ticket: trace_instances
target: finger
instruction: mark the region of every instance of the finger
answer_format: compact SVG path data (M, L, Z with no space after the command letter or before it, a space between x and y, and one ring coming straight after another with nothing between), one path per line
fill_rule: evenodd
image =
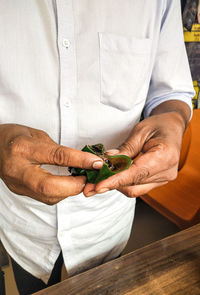
M96 194L95 189L96 185L91 183L86 183L86 184L83 191L84 195L87 197L94 196L92 195Z
M132 173L134 173L133 182L137 184L148 182L155 182L154 180L158 179L159 181L166 177L172 175L176 174L176 170L178 166L179 157L178 152L176 155L176 149L170 146L170 147L164 144L160 144L155 147L153 147L141 156L133 160L133 164L131 168L133 169Z
M3 139L4 137L4 144L8 144L14 140L19 136L22 136L31 137L31 134L28 127L22 125L14 124L4 124L0 126L2 126L3 130L1 130L1 135Z
M177 178L178 170L178 166L175 166L171 168L160 172L159 173L145 179L142 179L140 183L141 184L149 183L153 182L157 182L171 181L176 179Z
M52 196L48 197L44 195L40 194L40 195L36 193L27 187L23 186L25 185L16 184L12 184L8 183L7 185L9 189L13 192L18 195L22 195L28 197L29 197L36 200L48 205L54 205L66 198L66 196L58 195L60 196Z
M133 163L129 169L124 171L109 178L97 184L96 191L97 193L101 193L103 191L110 189L117 189L121 186L128 186L126 185L145 183L149 182L149 178L153 182L155 175L159 176L159 174L171 169L177 166L178 161L178 157L174 155L172 156L173 152L170 152L170 148L168 148L160 144L157 148L154 147L144 154L133 161ZM173 172L172 179L175 175L175 172ZM164 174L161 175L164 176Z
M140 175L140 179L138 177L137 182L139 184L143 184L160 183L162 184L175 179L177 176L177 167L174 167L170 169L157 174L150 177L144 178L145 174L141 175L143 176L143 180L141 176ZM108 190L108 186L110 190L120 186L120 184L122 184L126 190L127 187L125 183L131 182L129 183L132 184L132 180L126 180L126 178L124 176L123 178L119 177L122 179L119 180L115 179L116 183L117 181L116 187L112 187L112 188L105 184L106 181L105 180L103 184L102 182L102 189L101 186L97 184L97 185L89 183L85 185L84 191L83 191L85 196L88 197L95 195L97 193L102 193ZM115 178L117 176L116 174ZM120 174L118 175L119 176L120 176ZM128 186L131 187L133 186ZM134 188L136 187L135 185Z
M109 149L111 150L107 150L106 153L106 154L111 155L116 155L120 153L120 150L118 149Z
M63 199L69 196L77 195L82 192L85 185L86 180L86 176L79 176L75 177L71 176L61 176L53 175L46 170L42 169L38 166L30 166L26 168L23 174L23 186L31 191L34 196L42 201L47 204L53 204L55 198L59 199Z
M168 171L169 170L167 170L162 173L157 174L149 178L144 179L146 180L141 180L141 183L138 183L138 185L134 185L134 189L136 187L140 187L141 184L145 184L158 183L158 185L161 184L161 185L173 180L177 177L177 169L173 167L173 168ZM112 189L115 187L111 188L110 186L108 190L108 185L104 184L102 184L102 188L99 186L92 184L86 184L85 188L84 189L84 194L87 198L88 197L92 196L98 193L102 193ZM124 182L121 181L123 180L114 180L118 183L115 188L119 186L118 190L122 190L124 187L124 190L127 190L127 188L131 188L133 186L126 186L123 184L125 181L125 179L123 179ZM119 184L121 183L124 185L120 188ZM132 181L130 181L130 184L132 184Z
M159 183L152 183L139 185L123 187L118 189L118 191L122 192L124 194L128 197L133 198L146 194L151 190L166 184L169 182L161 182Z
M142 150L145 143L152 134L152 130L149 129L148 124L146 127L142 122L140 123L134 127L130 136L119 148L120 151L119 154L123 154L126 155L131 158L135 158Z
M11 156L20 156L27 159L35 164L50 164L62 166L73 167L78 167L88 169L99 169L102 167L103 163L102 159L95 155L91 153L84 152L56 144L48 135L40 131L38 136L31 137L25 136L19 136L9 143L9 149ZM40 134L40 140L37 139Z
M109 190L118 189L118 188L123 186L132 185L133 183L133 176L131 172L132 169L130 167L128 170L121 172L118 174L111 176L108 178L96 184L95 191L97 193L103 193Z
M47 148L45 152L46 153L38 154L37 161L38 159L39 163L48 164L52 164L62 166L73 167L77 167L87 169L99 169L103 166L103 162L101 158L91 153L77 150L59 145L48 146Z
M101 193L106 191L107 190L117 189L120 187L126 186L134 184L139 184L143 181L144 183L147 178L152 176L152 174L154 175L151 170L147 166L145 161L145 166L140 166L133 163L129 169L119 173L106 179L102 181L97 184L95 189L97 193Z

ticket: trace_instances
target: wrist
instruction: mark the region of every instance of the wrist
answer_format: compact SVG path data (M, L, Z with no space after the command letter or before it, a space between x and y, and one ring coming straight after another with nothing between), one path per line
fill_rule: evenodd
M191 114L191 110L189 106L184 102L177 100L171 100L160 104L154 109L152 111L150 115L151 116L167 113L173 113L173 117L175 117L180 123L182 125L183 131L184 132L188 125L190 120Z

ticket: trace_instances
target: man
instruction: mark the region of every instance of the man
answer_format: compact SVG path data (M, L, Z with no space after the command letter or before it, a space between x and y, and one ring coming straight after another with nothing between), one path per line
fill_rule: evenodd
M18 1L6 0L0 2L1 17L0 32L1 43L0 56L0 168L1 182L0 191L1 213L1 225L0 238L12 259L17 284L21 294L29 294L58 281L63 257L69 276L119 256L128 241L134 214L135 197L166 183L176 177L182 137L191 116L191 99L194 94L183 39L180 6L179 1L165 0L142 1L132 0L96 0ZM73 166L99 170L102 164L101 159L91 154L79 151L84 145L102 143L112 153L128 154L134 161L130 169L95 185L87 183L84 176L74 177L67 175L67 166ZM139 122L143 111L145 120ZM142 151L142 156L135 158Z

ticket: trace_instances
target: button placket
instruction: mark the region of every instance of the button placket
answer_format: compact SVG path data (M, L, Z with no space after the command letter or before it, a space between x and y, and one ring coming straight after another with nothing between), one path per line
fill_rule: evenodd
M77 69L76 62L74 30L74 24L73 13L72 0L57 0L56 3L57 7L58 37L58 46L60 62L60 98L59 102L60 106L60 144L72 147L75 145L76 141L77 126L75 109L74 105L75 101L75 97L77 90L77 75L76 71ZM58 239L60 245L63 251L63 255L65 258L66 253L70 253L71 250L73 250L73 246L70 228L71 219L70 204L70 199L68 198L57 204Z
M56 0L57 7L58 23L58 44L60 63L60 121L60 144L69 145L75 145L76 125L76 116L73 105L77 87L76 60L75 50L74 29L73 9L72 4L72 0Z

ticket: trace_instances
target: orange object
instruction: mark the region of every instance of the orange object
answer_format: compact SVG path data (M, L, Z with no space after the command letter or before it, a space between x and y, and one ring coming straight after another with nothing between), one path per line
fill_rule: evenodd
M151 191L147 194L141 197L145 202L174 223L181 229L189 227L200 222L200 109L195 109L193 115L193 117L184 135L180 159L178 176L176 180L170 182L166 185L155 189Z

